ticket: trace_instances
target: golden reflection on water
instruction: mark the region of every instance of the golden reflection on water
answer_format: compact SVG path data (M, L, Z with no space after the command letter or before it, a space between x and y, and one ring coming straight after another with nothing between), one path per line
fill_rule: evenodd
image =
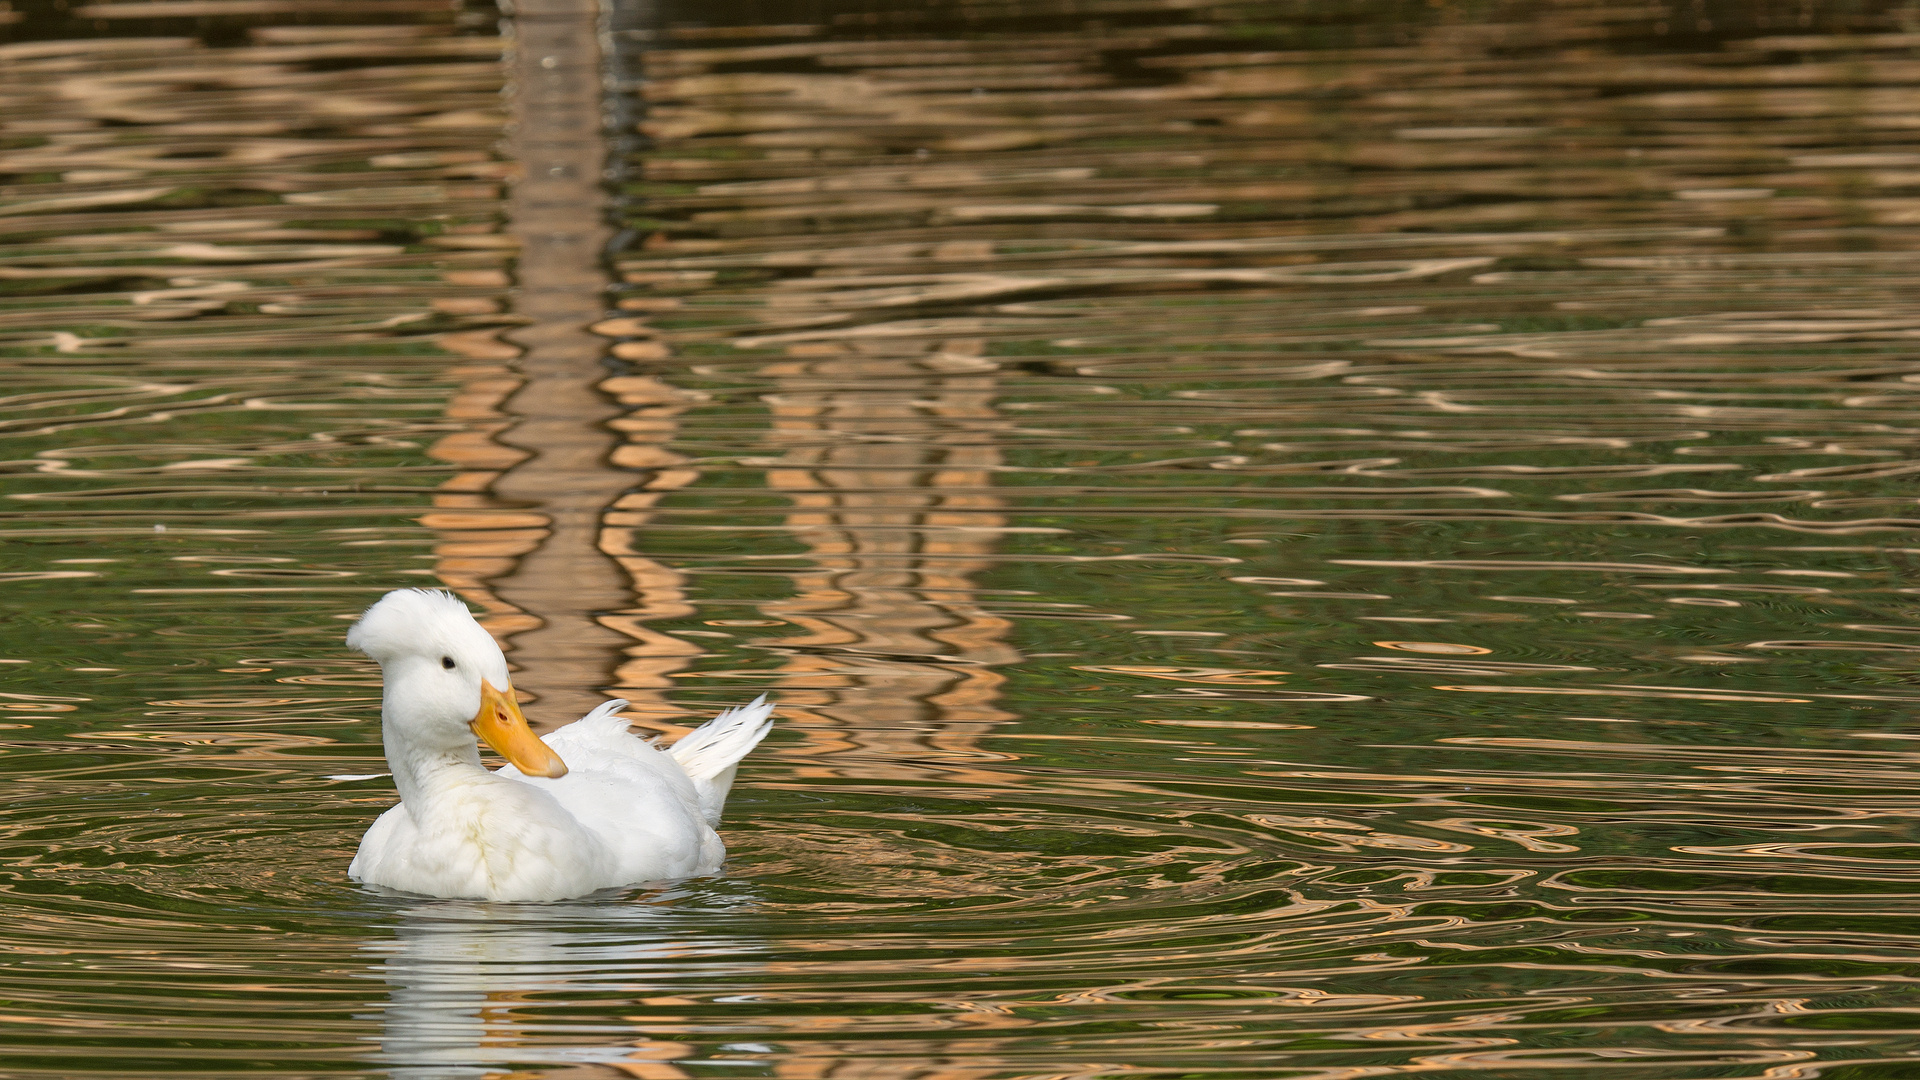
M970 557L989 552L1005 524L985 470L996 463L993 365L979 359L985 344L968 338L861 349L797 345L787 349L793 360L769 366L770 443L786 452L768 464L767 487L793 500L786 528L810 550L809 568L794 575L794 596L761 609L803 632L763 638L764 647L788 655L775 686L788 688L789 722L805 730L826 760L859 761L852 774L903 780L930 761L944 763L958 782L1005 782L1011 778L983 767L1007 756L984 750L974 737L1013 717L995 705L1003 678L992 669L1020 658L1003 640L1011 624L977 605L972 577L989 565ZM863 691L850 697L835 691L852 686ZM846 773L830 765L816 774Z

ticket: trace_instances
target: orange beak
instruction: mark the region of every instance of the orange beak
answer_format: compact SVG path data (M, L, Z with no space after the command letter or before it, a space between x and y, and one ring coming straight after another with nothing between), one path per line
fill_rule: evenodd
M554 751L533 734L510 689L503 692L482 678L480 710L469 724L477 736L526 775L557 778L567 775L568 767Z

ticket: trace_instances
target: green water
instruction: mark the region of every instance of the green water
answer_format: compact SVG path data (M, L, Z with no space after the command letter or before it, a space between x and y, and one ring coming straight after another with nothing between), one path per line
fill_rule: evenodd
M501 134L513 99L493 12L313 8L74 20L25 6L0 57L1 660L0 879L8 925L0 1076L1347 1078L1398 1075L1901 1078L1920 1071L1916 674L1920 142L1911 110L1920 43L1897 5L1601 7L1597 5L1013 5L615 9L606 38L615 214L599 392L621 405L602 470L625 477L589 532L630 600L598 612L619 639L580 663L656 731L768 691L780 708L728 804L726 874L543 906L375 895L344 876L361 831L394 797L378 750L378 671L340 642L350 619L388 588L451 584L508 637L569 604L522 563L562 527L494 489L511 453L520 308Z

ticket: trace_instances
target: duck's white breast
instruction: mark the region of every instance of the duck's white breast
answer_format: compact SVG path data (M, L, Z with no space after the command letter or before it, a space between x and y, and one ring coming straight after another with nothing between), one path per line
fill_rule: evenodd
M504 900L550 900L575 896L620 883L616 854L550 795L524 784L482 773L483 780L436 792L427 815L418 814L405 803L387 810L367 833L348 872L355 879L396 889L443 897Z

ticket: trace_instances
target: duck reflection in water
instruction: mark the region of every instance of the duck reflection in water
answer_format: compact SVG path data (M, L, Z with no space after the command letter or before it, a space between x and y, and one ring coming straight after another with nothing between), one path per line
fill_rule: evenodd
M509 905L464 901L443 901L404 908L392 939L365 944L362 951L382 957L375 970L389 985L378 1058L399 1080L438 1080L495 1075L538 1066L560 1067L570 1076L684 1076L674 1061L694 1053L685 1043L650 1041L630 1028L566 1021L570 1004L600 999L589 1011L604 1017L607 999L627 1001L659 994L665 982L685 977L694 954L743 952L739 942L704 939L695 946L673 934L674 912L655 905L626 902ZM698 966L704 979L719 973L711 960Z

